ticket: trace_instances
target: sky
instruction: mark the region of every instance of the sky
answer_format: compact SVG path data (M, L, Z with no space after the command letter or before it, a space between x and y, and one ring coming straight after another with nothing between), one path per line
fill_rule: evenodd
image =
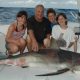
M70 9L68 8L74 9L75 8L79 8L77 5L77 0L0 0L0 7L34 7L38 4L42 4L47 8L51 8L49 7L56 8L66 8ZM79 1L80 0L78 0L78 1Z

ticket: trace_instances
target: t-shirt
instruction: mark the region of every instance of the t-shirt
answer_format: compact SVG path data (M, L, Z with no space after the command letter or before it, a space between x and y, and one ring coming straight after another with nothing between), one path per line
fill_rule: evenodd
M75 36L73 30L71 28L68 27L66 30L62 29L59 25L56 25L52 28L52 36L54 38L57 40L60 38L64 39L66 41L66 47L63 48L63 49L67 49L70 43L70 42L74 42L76 40L74 39ZM63 34L61 35L61 34ZM62 47L61 47L62 48Z
M49 20L44 17L42 22L38 22L33 15L32 17L28 19L28 27L27 25L28 30L33 30L34 35L37 41L37 42L42 44L44 39L44 37L45 39L47 34L51 34L51 23L48 21Z
M58 23L55 22L53 23L51 23L51 28L52 28Z

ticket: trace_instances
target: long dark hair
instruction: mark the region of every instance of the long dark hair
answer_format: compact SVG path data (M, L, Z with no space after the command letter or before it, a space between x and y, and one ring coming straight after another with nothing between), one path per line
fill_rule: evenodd
M67 16L63 13L59 13L56 18L57 23L59 24L58 21L59 16L63 16L66 20L65 22L66 26L68 22L67 21Z
M26 18L27 21L28 16L27 12L23 10L24 11L19 11L16 16L17 17L22 17L24 15Z
M23 10L24 11L19 11L16 16L18 19L18 17L22 17L24 15L26 18L27 21L28 16L27 12ZM26 28L23 24L23 29ZM19 31L17 29L17 25L16 27L16 31ZM18 23L17 24L18 26Z

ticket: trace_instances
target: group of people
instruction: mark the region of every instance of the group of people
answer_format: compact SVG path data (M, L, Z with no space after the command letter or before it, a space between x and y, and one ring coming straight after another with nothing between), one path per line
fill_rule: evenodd
M76 45L75 36L73 30L69 28L70 27L66 24L68 23L66 15L64 13L60 13L56 15L56 11L51 8L50 7L47 11L47 17L48 18L44 17L44 6L40 4L35 7L35 14L29 18L28 19L28 15L26 11L22 11L18 12L17 16L16 17L16 21L10 25L10 26L7 33L6 38L6 47L8 51L8 55L11 55L19 51L20 51L20 54L22 54L26 46L27 46L29 52L30 51L37 51L42 48L42 49L47 48L57 48L57 47L59 48L68 50L69 48L73 46L74 48L75 53L76 51ZM25 35L26 33L26 37ZM56 45L58 46L55 46Z

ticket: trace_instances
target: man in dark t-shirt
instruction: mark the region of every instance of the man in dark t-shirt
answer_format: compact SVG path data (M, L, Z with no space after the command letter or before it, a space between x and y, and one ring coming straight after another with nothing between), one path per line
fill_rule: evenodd
M27 29L28 27L28 33L29 35L27 41L28 48L29 50L38 51L39 49L39 45L41 45L41 47L46 47L44 48L49 47L50 43L51 27L49 26L51 26L50 21L49 23L48 18L47 20L44 16L44 9L43 5L37 5L35 9L35 15L29 18L28 20L28 24Z

